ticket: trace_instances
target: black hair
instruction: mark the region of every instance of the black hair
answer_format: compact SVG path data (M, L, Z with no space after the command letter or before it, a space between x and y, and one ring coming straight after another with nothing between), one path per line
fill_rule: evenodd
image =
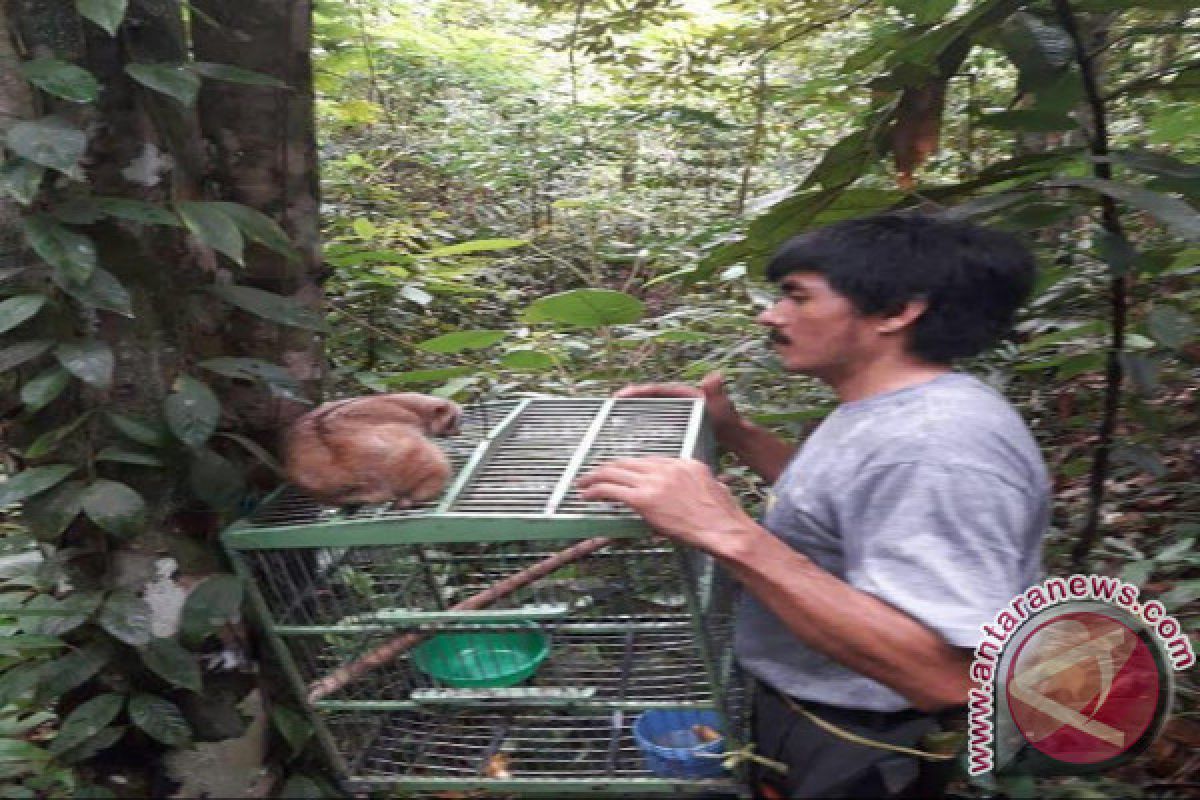
M1037 267L1029 250L1016 236L963 221L947 220L916 212L891 212L829 225L789 239L767 265L767 277L776 283L792 272L813 272L823 275L833 289L847 298L861 314L897 314L909 300L925 299L928 307L913 325L909 349L913 354L932 363L947 364L956 359L977 355L1010 331L1017 310L1031 294Z

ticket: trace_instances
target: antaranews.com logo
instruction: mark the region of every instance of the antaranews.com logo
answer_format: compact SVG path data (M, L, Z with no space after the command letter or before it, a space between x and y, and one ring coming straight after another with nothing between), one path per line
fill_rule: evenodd
M1169 713L1174 688L1173 673L1196 663L1192 644L1176 619L1157 601L1139 603L1139 588L1113 577L1074 575L1066 578L1050 578L1018 595L983 630L983 638L976 649L971 675L977 686L970 691L969 714L968 771L972 776L1016 766L1037 772L1078 773L1106 770L1143 752L1161 731Z

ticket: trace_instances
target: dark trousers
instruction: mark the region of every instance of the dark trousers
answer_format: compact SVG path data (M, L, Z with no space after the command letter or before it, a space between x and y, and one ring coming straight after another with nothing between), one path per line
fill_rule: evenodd
M761 684L755 696L753 727L757 753L788 765L787 775L758 765L751 773L752 786L759 797L816 798L887 798L940 797L953 772L953 762L934 762L850 742L825 731L789 707L780 693ZM828 722L862 737L921 750L921 737L941 729L937 717L917 711L875 712L840 708L806 701L794 701Z

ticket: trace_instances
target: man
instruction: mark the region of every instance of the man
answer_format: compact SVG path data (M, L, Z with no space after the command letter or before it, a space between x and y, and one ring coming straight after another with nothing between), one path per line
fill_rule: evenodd
M806 797L898 796L932 791L918 776L919 758L886 747L914 748L936 725L936 713L966 704L970 658L983 624L1014 595L1040 578L1040 542L1049 517L1049 482L1038 448L1021 419L1000 395L971 376L951 371L952 361L978 353L1009 331L1016 310L1032 289L1035 267L1028 250L1007 234L921 215L894 213L836 224L792 239L773 258L767 274L782 290L778 301L759 316L787 371L818 377L834 389L840 404L798 450L738 415L714 373L696 388L674 384L629 387L618 396L703 396L719 442L773 485L761 526L749 517L701 461L644 457L611 463L579 479L584 499L623 501L663 535L716 555L745 589L736 615L735 650L741 665L759 680L753 736L760 754L789 764L787 776L763 772L759 791ZM884 743L884 748L852 742L847 733Z

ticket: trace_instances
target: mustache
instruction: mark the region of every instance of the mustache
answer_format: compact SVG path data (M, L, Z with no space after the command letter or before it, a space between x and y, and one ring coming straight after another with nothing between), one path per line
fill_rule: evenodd
M775 344L786 344L790 343L790 339L789 339L777 330L772 329L768 334L769 341Z

